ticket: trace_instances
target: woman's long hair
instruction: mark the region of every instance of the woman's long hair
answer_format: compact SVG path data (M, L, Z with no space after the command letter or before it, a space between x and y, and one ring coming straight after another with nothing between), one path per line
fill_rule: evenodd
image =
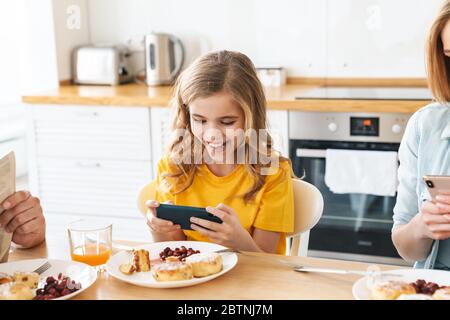
M450 58L445 55L442 38L442 32L447 23L450 21L450 1L446 0L433 23L428 36L427 47L427 63L428 83L434 97L438 102L445 103L450 102Z

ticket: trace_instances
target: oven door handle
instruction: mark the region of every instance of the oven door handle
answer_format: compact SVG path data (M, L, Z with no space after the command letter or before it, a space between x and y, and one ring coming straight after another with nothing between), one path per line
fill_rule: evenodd
M325 158L326 156L326 150L324 149L307 149L297 148L296 151L296 155L297 157L310 158Z

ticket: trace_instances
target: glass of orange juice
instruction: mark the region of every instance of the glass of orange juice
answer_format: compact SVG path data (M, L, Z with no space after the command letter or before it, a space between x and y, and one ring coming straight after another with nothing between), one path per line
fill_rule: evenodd
M68 231L71 255L72 260L88 264L96 267L97 271L104 272L104 266L111 256L112 248L112 224L96 220L82 219L69 224Z

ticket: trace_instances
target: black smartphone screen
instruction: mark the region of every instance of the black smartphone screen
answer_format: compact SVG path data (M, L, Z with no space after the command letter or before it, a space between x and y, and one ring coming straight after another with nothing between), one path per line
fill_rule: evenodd
M206 209L198 207L184 206L164 204L160 204L160 205L156 210L156 217L162 219L171 221L175 224L179 224L183 230L192 230L191 226L190 217L196 217L202 219L207 220L218 223L224 222L219 218L206 211Z

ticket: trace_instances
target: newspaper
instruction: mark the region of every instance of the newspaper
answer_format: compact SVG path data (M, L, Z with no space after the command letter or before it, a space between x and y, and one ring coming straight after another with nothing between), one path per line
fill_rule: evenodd
M14 152L10 152L4 157L0 161L0 205L7 198L15 192L16 184L15 176L16 174L15 161L15 157ZM0 227L0 263L7 261L9 253L12 235L4 231L3 227ZM0 216L3 211L3 207L0 207Z

